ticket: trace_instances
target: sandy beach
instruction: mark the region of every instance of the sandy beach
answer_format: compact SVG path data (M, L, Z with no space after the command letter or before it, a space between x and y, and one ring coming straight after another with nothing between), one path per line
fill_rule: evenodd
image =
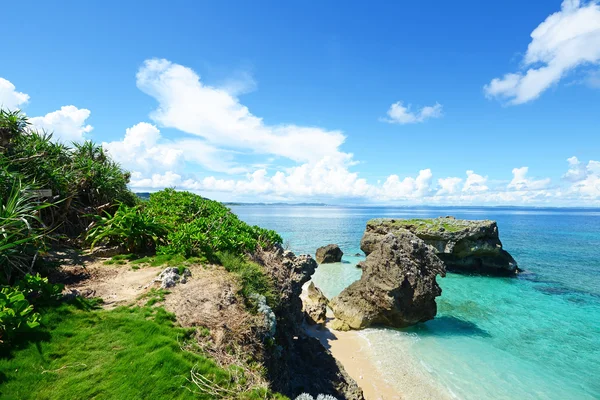
M415 362L404 359L402 363L405 367L402 371L391 376L387 376L370 356L368 340L356 331L343 332L334 330L327 327L318 330L315 326L307 328L307 332L312 336L317 337L323 344L342 365L350 376L356 381L363 391L366 400L439 400L452 399L448 392L433 382L430 378L419 371L415 371Z

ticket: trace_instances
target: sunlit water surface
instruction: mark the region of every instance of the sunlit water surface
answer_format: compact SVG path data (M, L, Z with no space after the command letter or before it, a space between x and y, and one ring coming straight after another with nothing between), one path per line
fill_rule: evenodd
M314 253L318 246L337 242L345 253L343 263L320 266L312 280L329 296L334 296L359 277L362 271L354 266L361 260L359 244L367 220L376 217L414 218L453 215L459 218L498 220L501 241L525 272L516 278L497 278L451 274L438 280L444 292L438 299L438 314L435 320L404 330L373 328L360 332L370 345L370 353L384 377L393 383L410 364L410 369L442 385L455 398L466 399L600 399L600 210L580 209L454 208L449 209L385 208L359 208L296 206L235 206L231 209L247 222L278 231L296 253Z

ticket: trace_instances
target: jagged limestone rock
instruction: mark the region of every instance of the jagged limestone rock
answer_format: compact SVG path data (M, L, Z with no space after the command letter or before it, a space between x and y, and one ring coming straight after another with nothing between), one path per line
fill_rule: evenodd
M307 294L303 301L303 308L306 315L306 319L309 324L313 324L324 325L326 321L326 316L328 300L321 290L315 286L313 282L310 282L307 288Z
M332 325L335 330L362 329L374 324L380 324L395 327L405 327L431 319L436 315L437 309L435 298L441 294L441 289L436 281L436 275L445 276L445 265L436 255L433 249L411 232L399 229L395 234L388 234L374 244L362 266L363 272L360 280L356 281L331 300L329 304L336 318Z
M155 282L161 282L161 288L166 289L174 286L179 283L186 283L187 278L191 276L191 273L188 268L184 268L181 276L179 273L179 269L175 267L169 267L165 268L155 280Z
M334 244L328 244L330 245L323 246L317 249L316 254L316 261L320 264L341 262L343 254L342 250L340 249L338 245Z
M517 263L509 253L503 249L499 236L496 222L489 220L463 220L448 216L432 219L374 219L367 222L367 226L361 242L361 248L367 255L373 251L375 245L388 233L394 234L400 230L409 230L434 248L439 258L446 264L446 268L450 271L483 273L497 275L513 275L518 272Z
M356 400L365 400L362 391L355 382L345 371L343 367L317 339L306 334L300 295L304 284L309 281L317 266L316 261L309 255L296 256L290 251L286 251L277 245L270 252L259 251L253 255L253 260L263 266L268 275L272 277L275 286L280 295L279 305L274 309L277 320L277 328L274 338L280 349L270 354L265 361L273 389L292 398L303 392L316 393L330 393L339 399Z

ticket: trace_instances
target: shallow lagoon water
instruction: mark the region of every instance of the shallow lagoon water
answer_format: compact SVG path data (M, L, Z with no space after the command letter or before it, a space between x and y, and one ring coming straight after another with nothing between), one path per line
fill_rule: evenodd
M360 332L369 343L371 355L383 376L392 383L406 366L445 387L450 395L462 399L600 399L600 211L587 209L457 208L369 208L277 206L234 206L233 210L246 222L277 230L296 253L314 253L318 246L337 242L345 253L343 263L320 266L312 280L329 296L334 296L362 274L354 265L363 258L353 255L360 252L360 240L367 220L376 217L414 218L453 215L459 218L497 220L503 245L515 258L525 272L516 278L497 278L451 274L438 280L444 292L438 299L438 315L434 320L403 330L374 328Z

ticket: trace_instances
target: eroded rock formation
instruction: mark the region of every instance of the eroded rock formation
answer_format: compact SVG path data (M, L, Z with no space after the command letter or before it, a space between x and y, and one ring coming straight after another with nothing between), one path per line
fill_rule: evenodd
M328 300L321 290L315 286L311 281L306 290L306 295L303 299L303 308L306 315L306 319L309 324L313 324L324 325L326 321L326 317Z
M463 220L450 217L441 217L433 219L374 219L367 222L367 227L361 242L361 248L367 255L373 251L377 243L388 233L396 234L399 230L409 230L435 249L438 256L445 264L448 271L483 273L497 275L513 275L518 272L517 263L509 253L503 249L499 236L496 222L489 220Z
M342 250L340 249L338 245L334 244L330 244L325 246L318 248L316 252L316 261L320 264L341 262L343 254Z
M445 276L445 268L443 263L436 255L433 249L411 232L399 229L395 233L382 236L370 246L366 260L361 265L363 272L360 280L356 281L328 303L336 318L332 326L336 329L362 329L374 324L381 324L394 327L404 327L431 319L436 315L437 309L435 297L441 295L441 289L436 281L436 275Z
M278 248L270 252L257 252L254 256L254 261L260 263L274 280L281 297L279 306L275 308L277 327L274 338L277 345L276 349L270 353L265 361L272 388L292 398L304 392L315 394L322 393L349 400L364 400L362 391L355 382L345 371L343 367L317 339L307 335L302 325L304 317L301 298L302 287L316 270L317 264L313 258L307 255L296 256L291 252Z

